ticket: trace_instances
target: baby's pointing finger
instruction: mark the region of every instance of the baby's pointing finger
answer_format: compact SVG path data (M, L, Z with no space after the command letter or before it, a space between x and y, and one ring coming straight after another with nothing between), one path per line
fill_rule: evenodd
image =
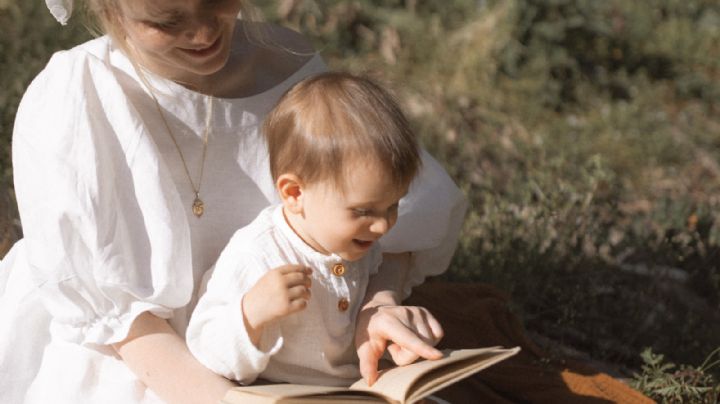
M392 335L391 340L403 349L426 359L438 359L442 357L442 353L426 342L426 341L409 329L404 327L396 328Z

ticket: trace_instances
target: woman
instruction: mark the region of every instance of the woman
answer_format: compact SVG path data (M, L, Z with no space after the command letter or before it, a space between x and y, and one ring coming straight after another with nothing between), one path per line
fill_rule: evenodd
M276 201L258 126L282 92L299 79L327 68L303 37L292 31L252 21L252 6L245 0L88 0L88 6L107 35L55 55L27 90L17 114L13 138L15 186L24 235L3 260L0 270L0 373L0 400L4 403L29 402L216 402L232 384L205 369L189 354L182 337L196 299L199 280L236 229L250 222L262 208ZM453 251L466 206L463 198L441 167L425 153L422 172L401 205L399 225L384 240L385 263L371 283L364 311L359 315L356 342L363 376L375 379L377 362L388 341L395 341L390 351L398 364L435 355L436 335L428 335L422 319L430 316L423 308L398 306L400 299L427 276L445 271ZM55 16L68 17L71 3L48 1Z

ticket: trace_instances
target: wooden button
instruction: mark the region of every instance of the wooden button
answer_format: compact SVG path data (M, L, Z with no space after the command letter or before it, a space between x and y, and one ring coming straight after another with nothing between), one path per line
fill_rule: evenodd
M338 310L342 312L346 311L349 307L349 301L345 298L340 298L338 302Z
M343 264L339 263L332 266L332 273L336 276L343 276L345 272L345 268Z

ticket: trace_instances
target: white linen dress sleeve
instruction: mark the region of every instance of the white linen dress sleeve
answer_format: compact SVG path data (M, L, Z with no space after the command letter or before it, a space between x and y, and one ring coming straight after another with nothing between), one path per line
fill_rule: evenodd
M105 345L121 341L125 338L134 319L147 310L163 318L171 317L173 309L184 306L190 299L193 287L189 235L186 217L170 177L141 121L114 74L105 62L80 49L57 53L29 87L19 107L13 135L13 158L15 186L31 275L42 296L42 301L52 317L51 330L53 337L79 344Z
M409 296L413 287L419 285L429 276L439 275L447 269L455 250L467 208L466 198L454 183L442 166L426 151L422 149L422 169L413 182L407 195L401 199L399 206L399 217L396 225L380 241L383 252L390 253L412 252L411 266L402 289L403 299Z
M266 368L271 357L282 348L283 340L278 327L271 324L264 328L259 347L255 346L250 339L244 322L241 305L242 298L263 275L268 272L267 266L259 262L249 254L238 253L237 239L230 242L221 255L216 264L205 276L209 278L206 291L201 297L191 317L186 334L186 340L191 353L207 368L227 378L243 384L251 384Z

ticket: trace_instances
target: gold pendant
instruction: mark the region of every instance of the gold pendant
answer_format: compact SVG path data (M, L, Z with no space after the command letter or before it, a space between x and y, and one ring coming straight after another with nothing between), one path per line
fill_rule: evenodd
M199 218L203 215L204 211L204 202L197 195L193 202L192 207L192 211L195 216Z

